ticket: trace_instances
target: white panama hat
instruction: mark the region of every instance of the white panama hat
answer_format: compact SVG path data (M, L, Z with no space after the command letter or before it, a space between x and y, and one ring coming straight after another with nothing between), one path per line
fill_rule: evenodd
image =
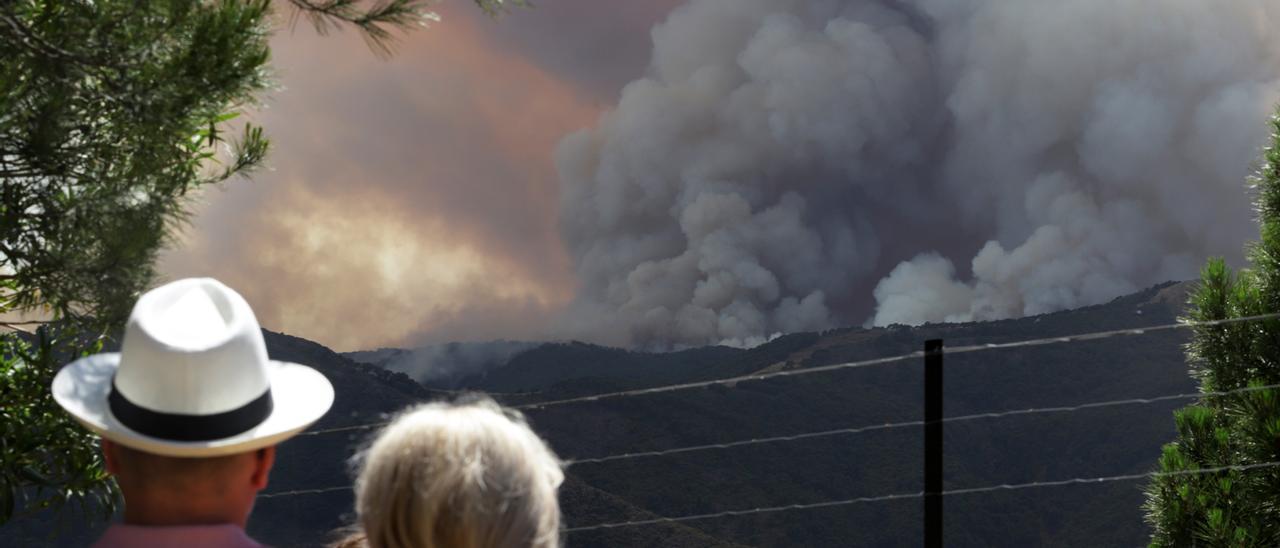
M212 278L179 280L149 291L138 300L127 323L120 353L99 353L67 364L56 376L51 387L55 400L84 426L109 440L153 454L182 457L205 457L234 454L272 445L296 434L323 416L333 403L334 391L328 380L316 370L303 365L269 360L260 327L250 307L238 293Z

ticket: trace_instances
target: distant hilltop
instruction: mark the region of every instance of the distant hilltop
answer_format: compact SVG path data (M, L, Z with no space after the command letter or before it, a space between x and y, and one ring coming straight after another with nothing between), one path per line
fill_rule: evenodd
M707 386L525 409L532 424L570 464L561 497L568 528L915 492L921 490L921 432L915 427L805 437L797 434L849 430L922 418L920 360L907 359L893 363ZM506 359L447 381L456 390L493 391L507 405L526 405L586 396L834 365L919 351L926 339L941 338L950 346L998 343L1116 329L1128 330L1176 322L1190 284L1166 283L1096 306L1013 320L789 334L755 348L706 347L667 353L645 353L578 343L492 343ZM348 523L353 506L346 460L372 429L329 430L377 423L413 403L451 395L380 365L414 351L399 349L340 354L305 339L266 332L271 357L312 365L329 377L337 392L333 410L307 434L281 445L269 492L284 495L260 498L249 526L254 537L278 545L319 545L333 538L328 533ZM946 416L1062 406L1195 392L1181 351L1189 333L1178 328L1094 340L946 356ZM946 425L946 483L947 489L1149 472L1163 445L1175 437L1171 412L1186 401L1002 417ZM947 546L1137 545L1150 535L1142 519L1141 480L969 495L946 508ZM901 500L570 532L567 546L749 546L920 545L921 505L918 500ZM8 524L0 534L42 545L53 525L51 516L42 516ZM65 545L94 538L95 531L61 533ZM784 440L722 448L704 447L763 438ZM485 349L484 344L455 347L453 351Z

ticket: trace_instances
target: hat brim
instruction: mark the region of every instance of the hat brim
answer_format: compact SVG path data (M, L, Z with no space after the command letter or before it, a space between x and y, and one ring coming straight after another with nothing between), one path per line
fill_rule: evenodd
M273 401L272 414L254 428L230 437L205 441L174 441L141 434L120 423L109 410L108 398L113 378L120 361L120 353L101 353L80 359L65 366L56 376L52 385L54 399L79 422L102 437L123 445L154 454L179 457L210 457L239 453L273 445L297 434L323 416L332 405L334 397L333 387L322 374L310 367L294 363L271 361L266 367Z

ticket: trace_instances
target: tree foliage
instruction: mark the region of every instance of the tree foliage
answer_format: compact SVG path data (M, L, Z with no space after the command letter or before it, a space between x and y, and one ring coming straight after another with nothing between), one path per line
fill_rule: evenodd
M0 16L0 223L0 268L7 276L1 310L31 310L47 306L56 317L91 318L111 324L127 314L133 296L151 280L153 258L183 211L182 197L191 190L247 171L261 163L268 146L259 129L246 125L241 139L228 151L220 126L267 85L267 5L263 2L116 2L24 2L8 6Z
M1248 470L1156 477L1147 488L1147 519L1154 529L1152 546L1280 546L1280 468L1257 468ZM1165 446L1158 463L1162 472L1179 472L1227 466L1243 466L1280 461L1280 390L1260 389L1226 396L1205 396L1202 400L1175 413L1177 440ZM1280 312L1280 115L1271 121L1273 133L1260 170L1253 180L1260 227L1260 240L1247 249L1251 267L1234 273L1221 259L1211 259L1204 269L1198 289L1190 297L1187 321L1205 322ZM1280 320L1272 319L1196 327L1187 354L1202 392L1215 393L1280 384Z
M5 353L0 358L0 401L5 403L0 409L0 518L6 521L16 514L25 515L71 503L76 503L83 514L110 518L117 504L118 495L104 468L101 454L96 445L96 437L70 420L49 395L48 389L58 365L54 357L67 355L64 351L72 342L64 337L75 338L74 330L56 330L51 326L41 328L36 337L21 338L13 333L0 334L0 347ZM93 344L86 350L95 352L101 344Z
M77 427L53 402L48 387L58 364L100 346L103 336L122 325L137 295L154 281L154 260L186 215L186 196L193 190L251 172L263 162L270 145L260 128L234 120L268 88L272 5L270 0L173 0L150 2L131 0L19 0L0 3L0 421L0 524L19 513L79 501L110 513L118 496L103 468L92 436ZM309 18L322 32L345 24L355 27L378 53L389 53L393 32L437 19L421 0L287 0L292 16ZM497 14L512 2L500 0L474 0L487 14Z
M136 294L151 282L155 256L183 214L184 196L193 189L246 172L261 163L269 145L259 129L245 124L240 140L228 143L221 128L268 85L268 5L264 2L28 2L7 3L0 12L0 235L0 313L33 313L50 323L28 337L9 331L0 340L0 391L4 396L4 444L0 449L0 521L24 507L31 511L71 501L96 501L108 513L116 497L92 442L53 402L47 389L60 357L70 357L123 320Z

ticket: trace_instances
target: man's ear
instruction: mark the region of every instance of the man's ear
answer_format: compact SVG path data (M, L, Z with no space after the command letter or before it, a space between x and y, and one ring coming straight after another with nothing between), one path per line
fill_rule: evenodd
M269 474L274 463L276 447L274 446L258 449L254 454L254 470L251 479L252 486L256 490L264 489L268 483Z
M100 441L104 459L105 468L111 475L119 475L119 465L118 450L116 444L110 441L105 438L101 438Z

